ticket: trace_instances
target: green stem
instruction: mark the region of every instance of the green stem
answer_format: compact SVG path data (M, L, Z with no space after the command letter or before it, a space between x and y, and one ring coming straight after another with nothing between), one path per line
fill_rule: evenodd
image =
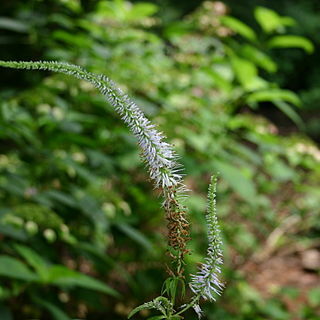
M201 296L199 293L198 295L193 298L190 303L186 305L183 309L176 313L175 316L179 315L183 313L195 305L199 300Z

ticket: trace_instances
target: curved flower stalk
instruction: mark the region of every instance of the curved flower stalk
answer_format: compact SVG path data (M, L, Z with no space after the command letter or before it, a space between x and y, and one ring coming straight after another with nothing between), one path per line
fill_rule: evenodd
M88 72L78 66L60 62L50 61L27 62L5 61L0 61L0 66L19 69L49 70L66 74L90 82L104 95L136 137L142 152L142 157L148 168L150 177L153 181L155 187L161 189L164 200L163 204L168 222L168 234L169 254L173 259L175 270L170 272L172 276L165 282L162 294L166 294L170 300L163 296L157 298L136 308L130 313L129 317L144 309L155 309L162 314L158 319L178 320L184 318L180 315L192 307L200 317L202 312L198 302L202 299L215 301L215 294L219 295L223 289L223 285L219 278L221 272L222 258L220 231L217 220L216 207L216 191L217 177L212 177L208 192L208 205L206 219L208 231L209 244L205 260L197 274L191 276L190 287L194 294L190 303L181 307L180 311L175 311L175 301L177 289L180 288L182 297L184 295L185 283L183 274L184 270L184 257L187 252L186 243L189 238L188 228L189 224L186 218L186 208L183 204L184 194L187 190L184 184L177 160L177 156L171 145L165 142L165 138L145 116L135 103L125 94L107 77Z
M168 222L168 226L169 252L175 263L175 275L182 276L183 272L184 256L188 251L186 248L186 243L188 239L188 223L186 219L186 209L182 203L183 195L186 189L183 183L178 164L176 161L177 156L171 145L164 141L164 135L156 129L154 124L149 121L135 103L125 94L107 77L89 72L78 66L66 63L53 61L32 61L28 62L22 61L0 61L0 66L19 69L47 70L71 75L79 79L85 80L91 83L105 96L108 101L115 109L136 137L139 145L142 151L142 156L148 168L150 177L153 181L156 188L161 188L163 193L164 201L163 205L165 209Z

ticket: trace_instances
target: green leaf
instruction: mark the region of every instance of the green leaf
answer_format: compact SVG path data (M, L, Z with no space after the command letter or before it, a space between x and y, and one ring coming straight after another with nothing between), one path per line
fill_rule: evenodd
M245 200L249 202L254 202L256 195L256 191L254 183L238 168L228 163L223 162L219 160L215 160L214 163L216 170L220 172L222 176L234 190L236 192Z
M140 311L142 310L151 309L156 309L156 308L153 301L151 301L146 303L145 303L135 308L129 313L128 318L129 319L134 315Z
M295 24L295 20L289 17L282 17L272 10L264 7L257 7L254 12L255 18L260 25L263 30L268 33L271 33L275 31L281 31L286 26L291 26Z
M147 318L147 320L157 320L166 319L166 316L162 315L158 316L155 316Z
M75 286L93 290L107 294L116 297L120 296L117 291L98 280L76 271L68 269L64 266L60 265L54 265L49 270L49 277L48 281L53 284L63 287L71 287Z
M231 57L231 62L236 76L241 85L247 90L251 91L252 90L256 90L265 87L265 81L258 77L258 72L257 67L250 61L236 56L232 56L234 57Z
M235 32L250 40L255 41L257 37L253 29L241 21L233 17L229 16L221 16L220 19L221 23Z
M145 309L156 309L162 313L165 314L169 313L166 311L172 312L173 308L172 304L166 297L160 296L151 301L146 303L145 303L137 307L130 312L128 316L128 319L138 312Z
M295 123L300 130L304 130L305 129L305 125L302 119L298 113L287 103L283 101L273 101L274 104Z
M31 248L21 245L15 244L14 247L18 252L29 264L31 266L34 268L40 277L44 282L47 280L49 275L48 270L48 265L46 261L39 255L33 250Z
M175 301L176 294L178 287L178 283L179 285L180 278L176 277L169 277L169 278L165 280L162 291L162 294L167 293L168 296L170 297L171 301Z
M25 264L18 260L12 257L4 255L0 255L0 276L8 277L10 278L28 281L35 281L39 280L38 276L30 270L28 268Z
M33 299L35 302L49 311L55 320L71 320L71 318L69 318L67 314L66 314L59 308L50 302L47 301L39 298L37 297L33 297Z
M133 5L133 6L128 15L128 19L131 20L138 20L142 18L151 16L155 14L158 10L158 6L154 4L145 2L146 3L140 2L138 3Z
M260 90L252 93L248 95L247 100L248 103L261 102L267 101L271 102L280 101L285 101L293 104L297 106L300 106L301 102L298 96L293 92L288 90L278 89L266 89L264 90Z
M272 48L299 48L304 49L307 53L311 54L314 50L314 46L312 42L308 39L304 37L292 35L283 35L279 36L276 36L270 39L268 43L269 47Z
M258 66L264 69L269 72L273 72L277 71L277 64L267 55L263 52L256 48L250 45L244 45L243 47L242 45L241 53L249 60L253 62Z
M310 290L308 294L308 298L309 302L312 307L316 308L320 306L320 288L314 288Z
M141 245L148 251L153 251L153 246L149 239L139 231L135 229L129 225L124 223L122 223L116 226L130 238L134 241Z
M14 227L9 225L1 225L0 223L0 232L1 234L12 238L18 240L22 241L26 241L28 238L28 237L25 231Z
M265 165L266 171L270 174L273 179L274 180L282 182L290 181L294 181L295 180L296 172L287 165L284 161L277 157L272 155L273 154L267 154L265 158Z
M221 76L221 74L216 70L216 66L213 66L215 67L211 69L209 68L204 68L204 69L208 75L212 78L216 86L222 90L229 93L232 89L232 85L229 79L225 79L225 77Z
M53 200L61 203L68 206L73 207L77 207L77 201L74 199L69 195L63 192L55 190L50 190L43 193L44 194L49 198Z

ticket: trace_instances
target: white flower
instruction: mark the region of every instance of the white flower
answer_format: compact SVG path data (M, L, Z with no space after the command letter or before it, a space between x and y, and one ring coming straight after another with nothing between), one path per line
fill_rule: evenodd
M203 313L203 312L198 304L194 304L196 305L193 305L193 308L194 310L197 314L199 318L200 319Z
M208 239L209 243L205 260L197 274L191 276L191 281L190 286L192 291L206 300L215 301L215 296L220 295L224 285L220 280L221 266L223 264L221 247L222 243L220 235L220 230L217 219L216 206L216 188L217 178L212 177L208 192L208 206L206 218L208 229Z

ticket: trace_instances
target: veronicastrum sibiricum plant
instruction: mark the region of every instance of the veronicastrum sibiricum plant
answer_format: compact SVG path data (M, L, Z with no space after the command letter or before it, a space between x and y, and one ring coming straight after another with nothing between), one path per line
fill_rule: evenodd
M161 296L134 309L128 316L130 318L142 309L154 309L162 314L153 319L168 319L172 320L183 319L182 314L192 307L200 317L202 313L199 303L201 298L212 301L222 292L223 285L220 279L222 260L221 240L216 211L216 177L212 178L208 193L208 205L206 218L209 244L205 261L196 274L191 276L191 280L189 284L193 296L187 304L177 307L176 302L177 290L180 289L183 296L185 290L184 259L187 252L187 243L189 236L189 225L187 217L187 209L183 203L187 189L184 184L181 173L181 167L177 161L177 156L171 145L165 141L164 135L156 129L155 125L150 122L136 104L113 83L109 78L86 71L78 66L60 62L50 61L23 62L17 61L0 61L0 66L19 69L48 70L63 73L90 82L103 94L135 136L141 149L143 161L147 164L150 177L155 187L161 189L163 198L163 205L168 223L168 253L172 260L172 266L169 270L170 277L165 281Z

